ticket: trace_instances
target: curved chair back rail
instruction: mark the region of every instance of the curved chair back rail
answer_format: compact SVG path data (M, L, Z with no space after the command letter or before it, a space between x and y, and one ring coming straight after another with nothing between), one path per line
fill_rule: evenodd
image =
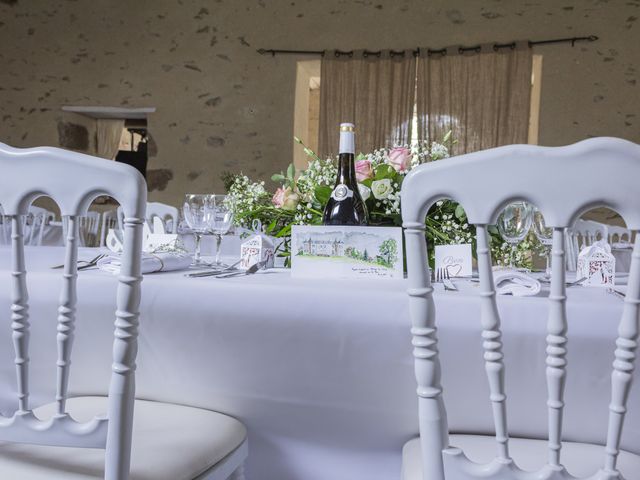
M58 446L106 447L105 478L123 480L128 477L131 443L131 431L135 385L134 379L140 297L142 228L145 216L146 182L136 169L126 165L56 148L40 148L18 149L0 143L0 204L11 222L12 268L12 298L11 315L17 379L17 409L12 417L0 417L0 440ZM67 390L76 311L78 238L80 218L86 215L87 207L99 195L109 195L119 201L125 214L124 249L117 293L112 372L107 416L81 424L72 419L66 412ZM60 206L62 216L67 218L65 262L57 321L57 338L58 350L56 384L56 413L50 420L42 421L33 415L29 397L29 308L23 240L23 218L28 212L32 201L42 195L50 196Z
M615 242L629 242L629 243L633 241L632 234L631 230L625 227L618 226L612 225L607 225L609 239L608 240L611 245Z
M170 205L157 202L148 202L146 209L146 219L151 229L153 229L153 218L156 217L160 218L164 223L166 233L177 233L177 228L179 217L178 209ZM168 224L168 220L171 220L171 225Z
M513 464L509 451L501 330L492 271L487 226L493 223L503 208L513 200L525 200L537 206L545 217L546 224L553 228L552 273L549 300L546 371L548 390L548 463L537 475L539 480L570 478L561 463L563 398L566 373L567 333L565 278L565 232L583 212L597 206L607 206L617 211L633 231L640 230L640 196L636 182L640 175L640 146L621 139L595 138L564 147L543 147L524 145L505 146L421 165L410 172L404 180L401 195L402 215L406 238L410 305L416 376L418 389L424 479L441 480L448 478L480 478L480 468L473 464L457 449L449 448L448 429L440 379L435 310L427 263L427 247L424 235L424 220L429 207L438 200L449 197L463 205L470 223L476 226L483 348L495 429L496 458L490 466L482 467L484 479L516 479L529 478ZM619 478L616 464L638 342L640 290L640 237L636 237L626 296L614 354L608 427L602 470L592 478L604 479ZM603 171L625 173L615 177L602 175Z

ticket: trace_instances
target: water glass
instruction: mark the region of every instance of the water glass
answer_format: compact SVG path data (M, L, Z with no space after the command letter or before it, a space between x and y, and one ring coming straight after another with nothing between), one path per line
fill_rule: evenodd
M550 254L553 241L553 229L546 227L544 218L541 212L536 208L533 213L533 225L534 233L539 241L545 249L546 267L545 274L545 278L550 278L551 270Z
M514 268L513 260L515 255L516 246L527 236L532 224L532 208L525 202L519 201L507 205L498 218L497 227L502 238L510 244L511 248L509 267Z
M183 206L183 212L185 221L194 234L195 240L194 263L196 265L204 264L201 258L201 251L200 247L201 243L202 235L210 231L213 220L214 204L214 196L207 194L186 194Z
M227 234L233 225L233 213L229 207L226 195L213 195L214 203L211 227L210 230L216 239L216 246L215 265L222 267L226 266L220 260L220 251L222 236Z

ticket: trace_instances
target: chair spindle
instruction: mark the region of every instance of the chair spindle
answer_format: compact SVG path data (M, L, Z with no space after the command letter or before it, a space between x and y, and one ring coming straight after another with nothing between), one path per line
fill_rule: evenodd
M620 442L629 392L631 386L639 334L640 302L640 235L636 235L622 317L618 329L618 336L616 342L615 359L613 363L613 370L611 380L611 401L609 407L609 416L604 468L605 472L616 472L617 459L620 449Z
M546 377L548 397L547 401L548 413L548 464L556 467L560 466L560 459L563 411L564 407L564 390L566 377L567 331L565 270L565 233L564 228L553 228L552 257L552 273L549 299L550 305L547 323L546 352Z
M29 360L28 349L30 330L28 303L28 297L24 251L23 218L19 215L11 215L12 232L11 236L12 242L12 295L11 318L12 336L15 352L15 361L17 378L18 398L18 412L29 412L29 392L28 369Z
M433 291L429 277L428 258L424 232L425 228L424 223L408 223L404 225L407 250L410 256L407 261L417 265L425 265L421 270L414 269L409 277L409 287L410 305L412 324L411 331L419 407L419 425L423 446L430 446L422 449L425 455L424 470L425 479L444 480L444 470L441 450L449 446L446 412L442 400L441 373L437 347L437 329L435 325L435 307L432 295Z
M506 397L504 387L504 368L499 315L496 302L496 293L493 278L491 256L486 225L476 225L477 249L477 257L480 280L481 314L481 319L485 366L490 390L490 398L492 405L497 446L497 457L501 460L509 460Z
M63 276L63 285L59 299L57 333L57 347L58 351L56 391L57 414L62 415L66 413L65 405L67 397L71 354L74 336L77 298L77 267L78 245L78 217L69 215L67 229L65 261Z

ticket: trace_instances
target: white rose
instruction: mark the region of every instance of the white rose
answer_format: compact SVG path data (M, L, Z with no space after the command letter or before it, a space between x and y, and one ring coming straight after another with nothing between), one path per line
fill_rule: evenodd
M372 182L371 189L372 193L375 198L379 200L386 199L392 191L391 180L389 179L383 179L381 180L377 180Z
M365 185L359 183L358 185L358 189L361 197L363 201L365 201L370 197L371 193L371 189L369 188Z

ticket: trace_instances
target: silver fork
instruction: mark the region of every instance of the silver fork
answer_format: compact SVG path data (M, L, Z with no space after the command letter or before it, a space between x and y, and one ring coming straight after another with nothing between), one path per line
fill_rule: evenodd
M255 274L259 270L265 266L267 262L266 261L258 262L247 269L248 270L243 271L227 273L220 274L215 276L215 278L229 278L237 276L242 276Z
M97 265L98 261L107 256L107 254L101 254L99 255L89 262L77 268L78 271L87 269L98 266Z
M436 283L442 283L444 287L445 291L457 291L457 288L450 279L450 276L447 267L436 267L434 274L434 279Z
M80 266L89 265L87 264L92 264L105 256L105 254L100 254L90 260L78 260L77 263ZM59 269L64 268L65 264L62 264L50 267L52 269Z
M236 272L237 270L235 267L242 261L238 259L238 261L231 265L222 269L206 270L207 271L198 272L187 274L185 276L193 278L205 277L210 276L215 276L224 273Z
M607 292L619 298L624 301L626 297L623 293L618 291L611 287L609 287L608 289L607 287Z

